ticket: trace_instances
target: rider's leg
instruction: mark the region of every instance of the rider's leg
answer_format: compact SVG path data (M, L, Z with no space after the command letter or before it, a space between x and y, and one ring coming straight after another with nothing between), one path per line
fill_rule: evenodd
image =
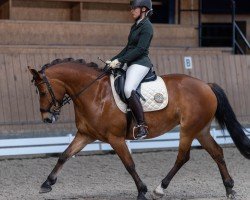
M126 74L125 88L124 89L125 95L128 100L128 103L131 110L137 122L138 130L138 132L136 138L139 139L145 138L148 132L144 118L144 116L143 109L139 98L137 94L136 95L136 90L140 83L147 74L149 72L150 68L141 65L137 65L135 64L128 67Z

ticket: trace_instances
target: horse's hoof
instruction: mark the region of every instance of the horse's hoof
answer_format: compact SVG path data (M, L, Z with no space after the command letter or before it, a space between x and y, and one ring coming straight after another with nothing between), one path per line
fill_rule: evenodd
M44 193L48 193L49 192L52 190L52 187L50 186L46 187L41 187L39 192L40 194Z
M42 185L40 189L39 193L47 193L51 191L52 189L51 185L55 184L56 180L54 181L53 182L47 179Z
M152 199L157 200L155 199L159 199L165 196L164 190L163 189L161 185L161 184L158 186L157 187L153 192L151 195Z
M230 199L235 199L236 197L236 192L234 190L230 190L232 191L228 194L227 193L227 198Z
M137 200L149 200L145 197L144 193L140 193L137 198Z
M166 195L164 194L162 194L156 193L154 190L152 194L151 193L151 197L153 200L157 200L160 199Z

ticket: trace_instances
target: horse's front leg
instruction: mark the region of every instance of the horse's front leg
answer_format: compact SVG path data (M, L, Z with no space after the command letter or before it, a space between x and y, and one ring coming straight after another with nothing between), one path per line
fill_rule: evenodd
M138 195L137 200L146 200L145 194L147 193L147 187L141 180L135 169L135 165L131 155L125 142L125 140L124 138L116 137L115 136L111 138L110 137L109 142L110 144L122 161L125 167L130 174L133 178L138 190Z
M58 174L61 170L65 162L71 157L80 151L88 144L94 141L94 139L90 138L90 137L79 132L78 131L74 139L70 144L66 150L61 154L56 165L46 180L42 185L40 189L40 193L46 193L51 191L52 189L52 187L51 186L55 184L57 179Z

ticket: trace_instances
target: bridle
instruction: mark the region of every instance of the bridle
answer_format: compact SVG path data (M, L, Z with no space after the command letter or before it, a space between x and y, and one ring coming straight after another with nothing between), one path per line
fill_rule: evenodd
M67 97L64 97L62 101L57 100L55 94L47 77L46 78L45 70L43 70L39 72L42 76L42 81L34 85L38 88L39 85L45 84L52 100L51 101L49 104L48 108L45 109L41 108L40 107L40 112L43 113L48 112L55 116L60 115L60 110L61 106ZM34 82L34 79L33 80Z
M39 72L42 76L42 81L34 85L38 88L39 85L45 84L52 100L49 105L47 109L40 108L40 112L43 113L48 112L52 114L55 117L59 115L60 115L61 108L65 105L71 103L69 102L77 98L93 84L98 80L100 79L109 73L110 73L111 69L109 68L104 68L103 73L102 73L95 79L91 82L85 87L77 93L76 94L71 96L71 98L69 95L65 95L62 100L62 101L57 100L55 94L47 77L45 73L45 69L44 69ZM33 83L34 79L34 77L32 80Z

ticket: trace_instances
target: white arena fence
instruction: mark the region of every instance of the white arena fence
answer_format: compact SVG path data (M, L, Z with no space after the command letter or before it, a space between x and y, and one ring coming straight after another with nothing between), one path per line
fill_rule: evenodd
M0 140L0 156L10 156L40 154L61 153L67 148L69 144L74 138L71 133L69 135L61 137L52 137L36 138L14 139L6 139ZM150 149L165 148L171 148L179 146L179 132L170 132L166 134L156 138L146 140L132 141L127 140L127 145L131 153L134 150ZM215 140L219 144L232 144L233 142L228 132L227 131L223 134L221 130L217 130L216 128L211 129L211 134ZM109 144L100 142L101 141L97 141L93 143L86 146L82 151L109 151L113 149ZM197 147L200 146L199 142L195 139L192 144L193 147ZM245 132L249 138L250 138L250 133ZM250 131L250 129L246 130Z

